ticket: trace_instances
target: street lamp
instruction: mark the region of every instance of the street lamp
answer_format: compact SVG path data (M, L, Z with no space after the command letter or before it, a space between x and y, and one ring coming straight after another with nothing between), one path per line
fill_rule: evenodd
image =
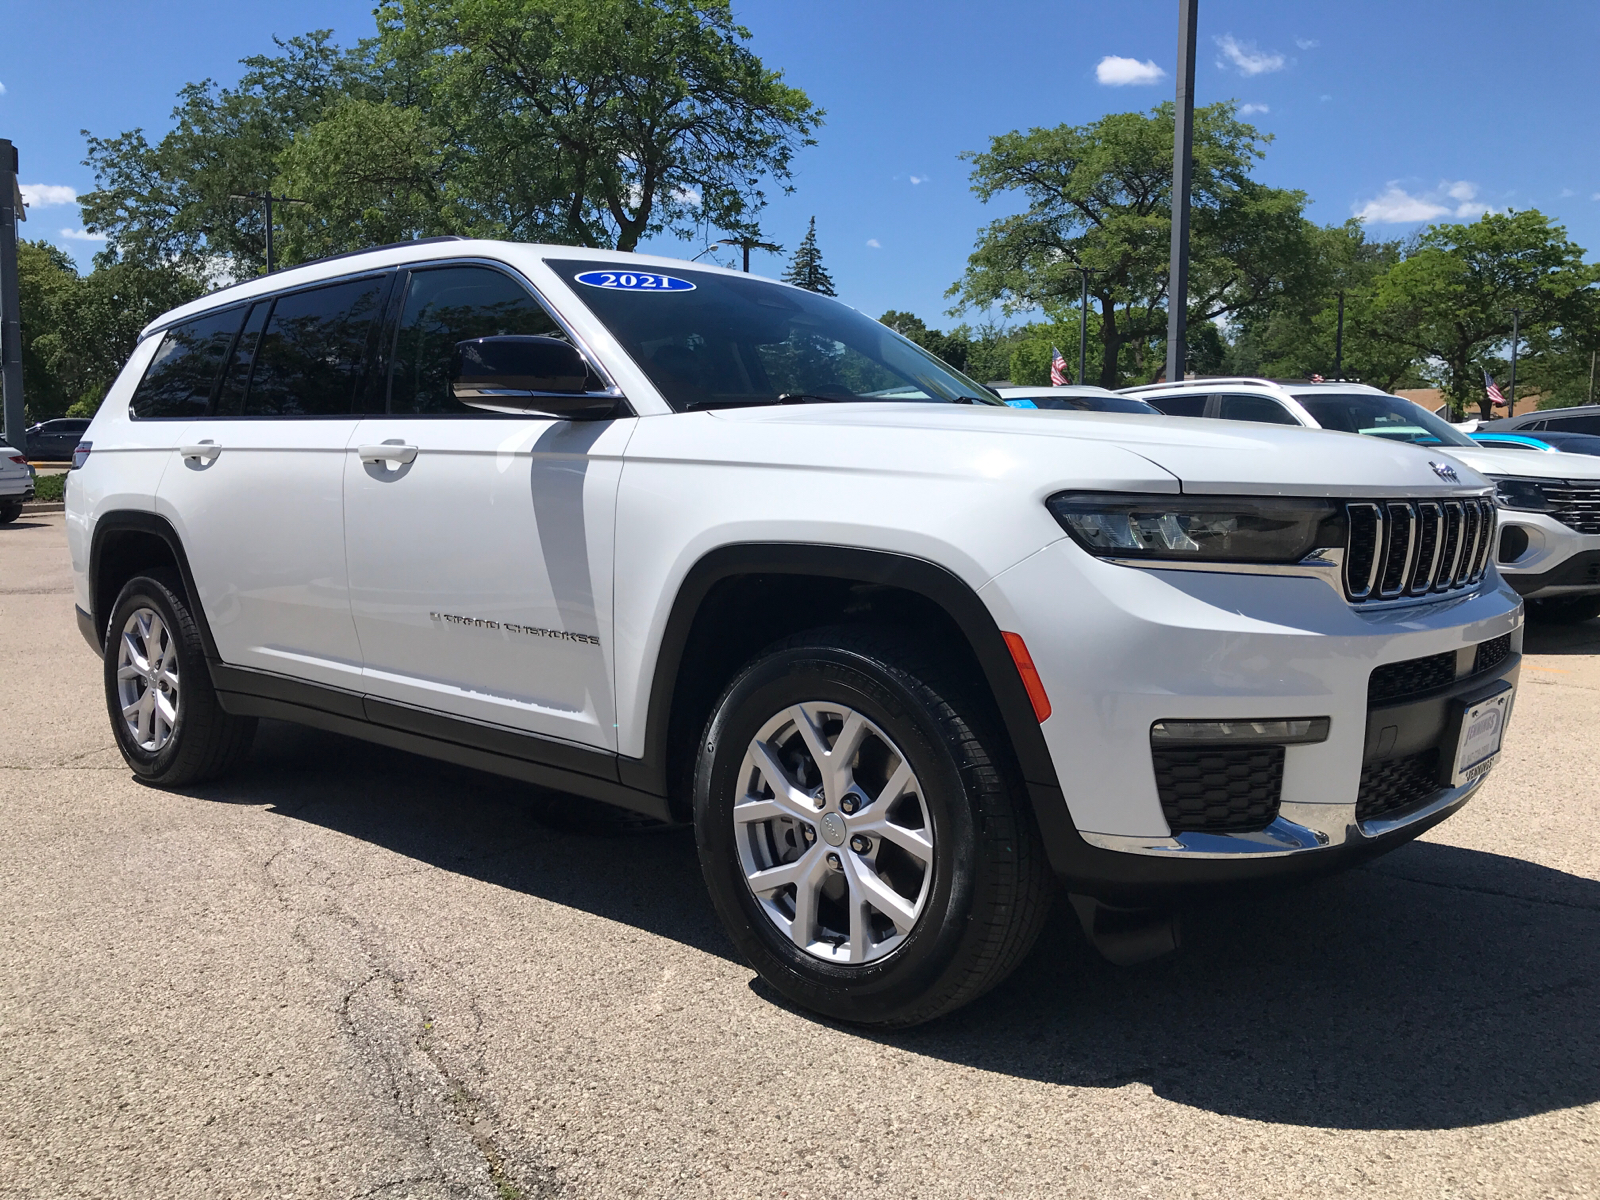
M751 235L738 238L726 238L718 240L715 244L741 247L743 251L743 271L748 274L750 270L750 253L752 249L761 249L776 253L781 251L781 246L761 241Z
M0 386L3 390L4 433L7 441L18 452L25 453L23 377L16 223L27 219L17 179L18 152L10 140L0 139Z
M1080 348L1077 381L1081 387L1085 382L1087 334L1088 279L1091 274L1106 273L1102 270L1075 266L1070 268L1080 273L1082 284L1080 316Z
M1182 382L1186 363L1186 331L1189 255L1190 199L1192 172L1194 89L1198 0L1179 0L1179 30L1172 200L1172 225L1169 276L1169 318L1166 375L1168 382Z
M230 194L228 198L234 200L264 200L265 206L266 273L270 275L274 271L273 238L273 220L272 207L274 203L307 204L311 202L286 196L275 196L269 191L261 193Z
M1509 379L1509 391L1507 399L1508 412L1507 416L1515 416L1516 390L1516 373L1519 333L1520 311L1518 307L1513 306L1511 310L1513 318L1513 324Z

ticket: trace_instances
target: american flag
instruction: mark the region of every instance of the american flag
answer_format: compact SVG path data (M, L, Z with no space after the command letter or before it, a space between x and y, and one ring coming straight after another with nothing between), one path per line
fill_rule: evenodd
M1485 368L1484 376L1486 393L1495 407L1504 407L1506 403L1505 399L1492 376Z
M1051 386L1065 386L1071 382L1068 373L1068 364L1059 349L1053 346L1052 351L1051 373L1050 378Z

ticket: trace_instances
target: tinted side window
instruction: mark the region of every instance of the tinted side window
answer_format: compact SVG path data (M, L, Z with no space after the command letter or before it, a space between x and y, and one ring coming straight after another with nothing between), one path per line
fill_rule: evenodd
M504 334L530 334L565 338L564 332L524 287L505 274L486 267L457 266L411 272L398 331L391 378L389 411L395 414L478 413L454 399L450 389L449 370L455 344L460 341Z
M1200 417L1205 415L1206 395L1189 393L1174 395L1150 395L1145 397L1152 405L1165 414L1192 417Z
M173 327L164 334L161 344L135 391L130 404L130 415L136 419L163 418L194 418L206 415L219 369L244 315L242 307L202 317Z
M1565 418L1555 417L1546 420L1541 427L1552 431L1600 434L1600 417L1589 416Z
M1253 395L1222 395L1220 399L1219 418L1231 420L1290 425L1299 424L1284 407L1269 397Z
M244 408L246 416L282 417L350 414L367 358L369 334L381 300L384 280L374 277L278 296L256 348L254 367Z
M219 415L228 416L243 415L244 400L257 345L272 304L269 298L254 304L234 345L230 359L225 367L215 410Z

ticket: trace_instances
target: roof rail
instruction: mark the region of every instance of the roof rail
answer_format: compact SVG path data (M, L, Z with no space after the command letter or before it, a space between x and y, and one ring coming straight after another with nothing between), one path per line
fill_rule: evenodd
M460 235L439 235L432 237L389 243L322 257L278 268L272 274L281 274L287 271L375 252L454 241L470 240ZM258 275L237 280L214 289L198 298L211 298L224 291L269 278L269 275Z

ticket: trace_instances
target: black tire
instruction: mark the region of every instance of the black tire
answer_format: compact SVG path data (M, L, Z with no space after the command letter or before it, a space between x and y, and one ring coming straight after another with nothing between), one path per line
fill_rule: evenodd
M19 518L23 510L23 505L19 503L11 503L7 504L0 504L0 524L12 523Z
M104 658L104 682L109 715L118 747L130 768L143 780L165 787L180 787L216 778L234 768L249 751L257 720L229 715L222 710L211 682L199 631L178 582L157 570L131 578L118 595L108 622ZM129 617L140 609L151 609L160 617L178 657L178 699L169 739L153 752L141 746L124 719L118 693L118 664L120 643Z
M1054 883L1007 744L970 688L934 654L914 642L874 628L843 627L811 631L771 645L741 671L717 702L702 739L695 770L694 819L703 872L720 919L739 950L770 985L796 1004L835 1019L879 1027L905 1027L933 1019L970 1002L1005 978L1029 952L1048 914ZM932 879L921 914L895 950L876 961L855 965L826 961L800 948L766 915L746 880L732 812L745 752L764 724L794 704L811 701L838 703L861 713L893 741L917 777L933 831Z
M1532 621L1550 624L1577 624L1600 616L1600 594L1583 594L1575 596L1533 599L1526 602L1527 616Z

